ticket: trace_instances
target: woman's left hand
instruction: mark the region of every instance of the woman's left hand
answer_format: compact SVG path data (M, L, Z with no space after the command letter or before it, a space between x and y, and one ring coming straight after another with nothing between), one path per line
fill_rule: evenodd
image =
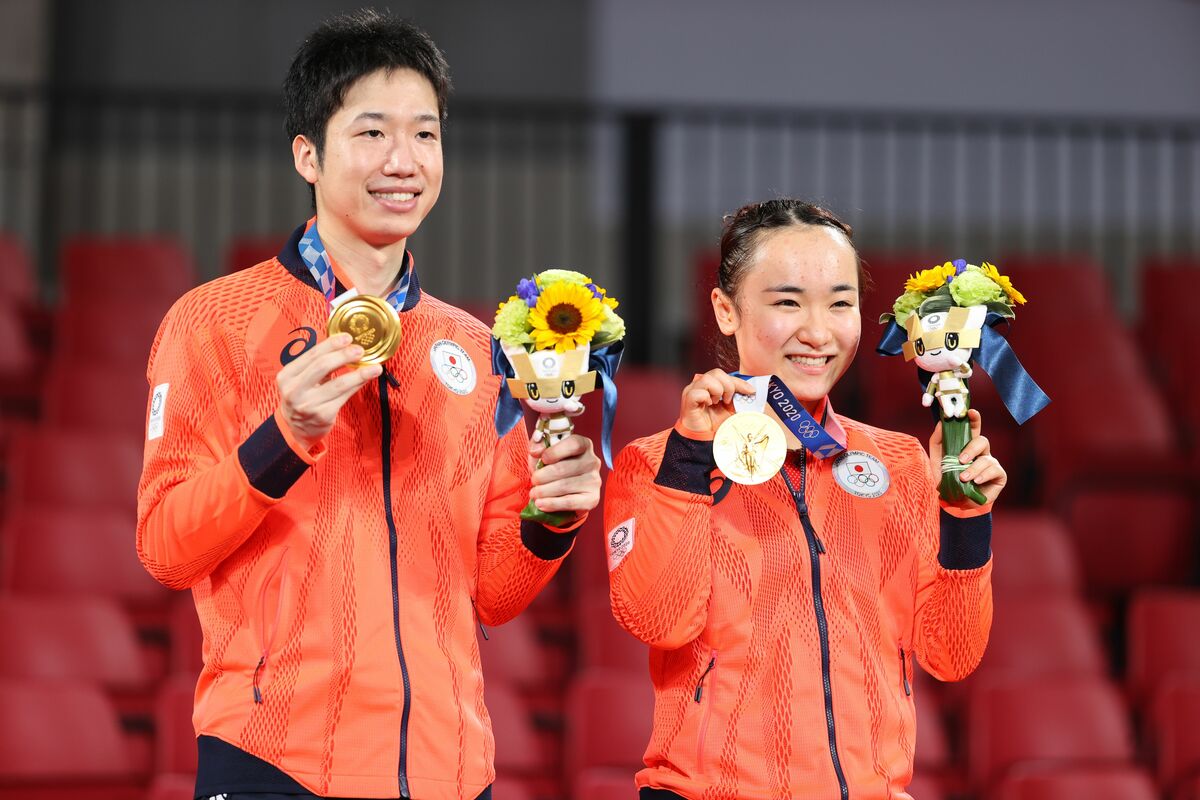
M981 435L981 415L976 409L967 411L972 437L959 456L960 463L969 465L958 477L963 481L974 481L989 503L994 502L1007 483L1007 473L997 459L991 455L989 439ZM942 425L939 421L929 441L930 468L935 484L941 479L941 462L943 454L943 436ZM963 508L979 508L973 501L963 498L959 503L953 504Z

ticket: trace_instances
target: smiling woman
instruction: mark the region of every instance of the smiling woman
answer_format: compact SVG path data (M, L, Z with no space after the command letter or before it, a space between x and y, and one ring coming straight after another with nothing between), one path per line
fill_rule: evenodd
M731 798L775 796L909 797L915 730L910 655L943 681L964 678L981 659L991 621L990 509L1006 478L982 436L963 452L964 479L976 478L988 504L938 502L930 464L942 461L940 428L931 437L928 454L912 437L871 427L834 413L827 395L855 356L861 333L859 298L865 277L846 224L821 207L784 198L746 206L727 219L712 306L723 338L717 356L724 367L696 377L682 392L679 418L673 429L631 443L617 458L606 493L606 523L621 546L609 559L612 612L628 631L652 647L651 678L656 692L655 729L637 780L643 800L706 797L711 786L736 787L721 794Z

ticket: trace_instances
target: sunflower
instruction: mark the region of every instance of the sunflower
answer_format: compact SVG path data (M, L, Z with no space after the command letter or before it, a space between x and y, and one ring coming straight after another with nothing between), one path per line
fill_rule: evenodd
M536 306L529 312L529 323L532 327L531 334L537 349L548 349L552 347L559 352L566 352L591 341L602 321L604 306L586 286L563 281L544 285Z
M907 279L904 289L909 292L918 292L922 293L935 290L943 285L947 280L956 274L956 267L948 262L942 266L922 270Z
M984 262L981 269L987 276L997 283L1012 302L1016 304L1024 304L1027 302L1025 297L1013 287L1009 278L999 273L996 267L987 262Z

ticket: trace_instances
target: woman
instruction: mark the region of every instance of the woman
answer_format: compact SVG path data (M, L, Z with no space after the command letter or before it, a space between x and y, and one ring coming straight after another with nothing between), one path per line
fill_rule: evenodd
M864 277L848 226L822 208L788 198L745 206L728 220L722 237L720 268L711 301L724 342L722 364L748 376L777 376L809 413L835 436L844 435L845 454L819 459L788 431L788 456L780 473L757 485L731 483L715 466L713 440L717 428L734 414L733 397L755 392L750 383L717 368L695 378L682 392L680 416L673 429L635 442L622 450L607 485L612 611L624 628L651 646L650 670L656 696L653 732L637 782L642 798L903 798L912 775L915 734L911 656L941 680L958 680L971 672L982 656L991 622L990 507L1007 479L970 411L974 438L962 453L962 480L975 480L989 503L953 508L938 500L933 475L941 473L941 431L935 429L926 452L915 439L834 415L827 394L847 368L861 339L860 294ZM870 485L855 484L855 474L875 477Z

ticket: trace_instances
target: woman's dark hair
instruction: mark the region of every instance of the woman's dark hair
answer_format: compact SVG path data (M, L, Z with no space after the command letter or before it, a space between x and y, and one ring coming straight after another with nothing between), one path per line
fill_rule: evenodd
M303 43L293 59L284 82L285 128L289 141L302 134L313 142L318 159L322 158L328 122L342 105L347 91L360 78L380 70L412 69L430 82L437 99L439 116L444 123L446 116L446 101L451 88L448 65L441 51L426 33L411 23L371 9L365 9L332 18L321 24Z
M749 264L758 245L766 232L795 225L824 226L841 232L855 253L860 297L869 284L869 278L854 247L851 227L825 208L795 198L778 198L744 206L725 218L720 245L720 261L717 272L717 285L735 305ZM734 337L718 334L715 344L716 356L721 367L728 370L737 369L738 356Z

